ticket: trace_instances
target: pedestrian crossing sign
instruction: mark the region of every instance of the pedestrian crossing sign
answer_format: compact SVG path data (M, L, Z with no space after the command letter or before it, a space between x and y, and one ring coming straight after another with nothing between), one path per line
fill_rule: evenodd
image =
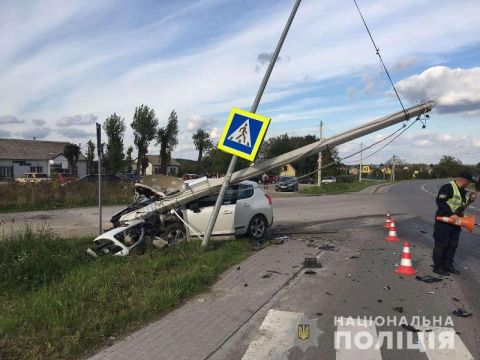
M237 108L233 108L229 116L219 141L218 148L223 151L232 154L250 161L254 161L258 152L267 130L270 122L270 118L253 113L248 112Z

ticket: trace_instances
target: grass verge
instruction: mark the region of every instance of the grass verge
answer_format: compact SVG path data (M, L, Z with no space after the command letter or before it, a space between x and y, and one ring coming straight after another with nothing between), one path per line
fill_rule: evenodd
M0 186L0 212L4 213L8 212L46 210L87 206L94 206L98 204L98 185L91 183L74 183L63 186L54 182L46 183L31 183L27 184L15 183L11 183ZM108 183L103 185L102 190L103 203L106 205L129 204L133 198L134 192L134 185L131 183Z
M128 333L151 321L190 297L200 292L215 281L221 273L248 257L250 253L248 242L239 240L212 243L212 247L205 252L197 241L161 250L149 247L144 255L135 255L124 258L110 257L94 259L84 253L91 239L60 239L45 231L34 232L28 230L24 233L15 235L0 242L0 354L0 358L31 359L59 359L76 358L98 347L109 343L109 338Z
M325 184L320 187L314 186L306 187L300 190L301 193L311 195L320 195L337 194L360 191L370 186L374 185L378 185L384 183L383 181L365 181L360 183L359 182L349 183L341 183Z

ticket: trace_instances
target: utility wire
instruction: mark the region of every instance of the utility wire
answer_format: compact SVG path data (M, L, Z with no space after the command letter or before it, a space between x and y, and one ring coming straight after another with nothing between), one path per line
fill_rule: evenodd
M380 53L380 49L377 46L369 29L360 9L358 5L356 0L353 0L360 16L369 36L382 65L388 78L393 89L406 117L406 120L408 120L408 116L405 108L390 75L388 70L384 62Z

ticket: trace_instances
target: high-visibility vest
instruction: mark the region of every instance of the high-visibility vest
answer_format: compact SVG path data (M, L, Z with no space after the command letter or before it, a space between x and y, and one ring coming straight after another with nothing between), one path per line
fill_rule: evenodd
M452 198L448 199L447 202L452 212L453 213L454 213L463 205L462 198L460 191L455 181L451 181L450 183L453 189L453 194Z

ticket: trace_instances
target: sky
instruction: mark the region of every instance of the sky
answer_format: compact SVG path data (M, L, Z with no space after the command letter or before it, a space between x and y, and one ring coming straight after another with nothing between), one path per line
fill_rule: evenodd
M173 108L178 113L180 129L179 143L172 157L196 159L197 154L191 138L193 132L200 127L208 130L214 140L218 140L231 108L237 107L249 110L294 2L290 0L155 0L120 1L108 0L86 1L51 0L33 1L1 0L0 5L0 137L46 140L64 140L85 145L89 139L95 140L95 122L103 123L108 116L116 112L130 125L136 105L146 104L155 110L160 125L164 126ZM407 162L435 163L444 155L454 155L469 165L480 162L480 2L476 0L447 1L443 0L358 0L359 5L405 106L411 106L420 101L433 100L437 103L425 130L417 123L391 144L371 157L375 147L363 153L369 163L383 163L394 155ZM273 119L266 136L319 134L319 121L324 122L324 136L330 136L401 109L354 5L353 1L303 0L292 25L257 112ZM386 136L399 127L392 127L339 146L340 156L346 156ZM128 125L125 140L126 147L133 144L133 133ZM159 153L154 140L149 149L151 153Z

